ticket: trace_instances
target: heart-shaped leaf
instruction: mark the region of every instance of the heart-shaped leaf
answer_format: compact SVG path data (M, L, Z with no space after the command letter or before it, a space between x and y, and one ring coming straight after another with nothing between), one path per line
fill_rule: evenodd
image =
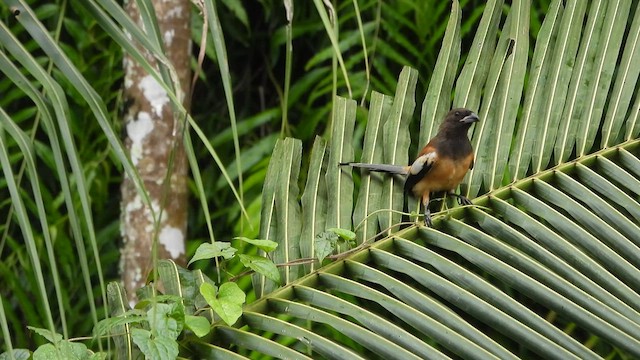
M221 285L216 293L215 286L208 283L201 284L200 291L207 302L220 318L230 326L234 324L242 314L242 305L246 299L245 293L240 289L236 283L230 282Z
M176 359L179 353L178 343L173 339L162 336L152 336L151 332L143 329L133 328L131 331L133 341L147 358L151 359L168 360Z
M185 315L185 323L186 327L192 331L197 337L202 337L209 333L211 327L208 319L203 316Z
M338 239L338 235L333 231L325 231L316 235L315 240L316 256L321 264L325 257L333 253L337 247Z

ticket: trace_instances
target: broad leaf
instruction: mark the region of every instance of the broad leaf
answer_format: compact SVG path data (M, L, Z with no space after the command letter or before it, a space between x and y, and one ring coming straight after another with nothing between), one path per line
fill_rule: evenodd
M233 325L242 314L242 305L245 301L246 297L243 291L234 282L228 282L223 284L217 289L212 285L208 283L203 283L200 288L200 291L208 303L215 312L223 321L229 325Z
M243 265L249 268L275 282L280 284L281 280L280 273L274 263L270 260L264 257L256 255L250 255L240 254L239 258Z
M332 254L336 250L338 243L338 236L335 232L331 231L325 231L316 235L314 245L316 249L316 257L318 261L321 265L325 257Z
M175 339L169 337L153 336L150 331L142 329L135 328L131 330L131 334L133 341L147 358L163 360L169 360L174 359L178 356L179 352L178 344Z
M330 228L326 230L333 232L337 235L344 240L348 241L352 241L356 239L356 234L350 230L338 228Z
M269 240L251 239L244 237L235 237L234 239L242 241L253 245L266 252L270 252L276 249L278 245L276 242Z
M227 242L220 242L219 241L212 243L202 243L196 250L196 252L188 264L189 265L195 261L206 259L212 259L220 256L226 259L229 259L234 256L237 250L229 245L231 244Z
M182 331L184 324L184 306L180 303L165 304L163 303L157 303L147 311L147 316L150 328L155 337L159 337L176 340Z
M32 357L31 352L25 349L14 349L10 351L12 352L4 352L0 354L0 360L27 360Z
M45 338L48 342L52 343L56 343L63 340L63 336L60 334L52 332L50 330L28 326L27 328L37 334Z
M208 334L211 328L211 325L208 319L202 316L186 315L185 318L185 326L194 333L197 337L202 337Z
M46 344L39 347L33 354L33 360L39 360L87 360L92 359L92 352L87 349L86 345L79 343L74 343L65 340L58 343L57 347L52 344Z

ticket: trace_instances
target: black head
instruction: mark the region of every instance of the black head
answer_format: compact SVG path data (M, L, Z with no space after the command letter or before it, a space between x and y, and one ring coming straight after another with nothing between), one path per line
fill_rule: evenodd
M445 117L440 127L440 130L462 130L466 132L468 130L472 123L479 121L477 114L470 110L465 108L455 108L450 111Z

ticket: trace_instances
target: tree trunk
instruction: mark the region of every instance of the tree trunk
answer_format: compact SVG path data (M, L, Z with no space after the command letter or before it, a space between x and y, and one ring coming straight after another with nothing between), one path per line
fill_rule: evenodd
M134 165L137 169L148 193L156 218L161 214L160 220L155 223L150 209L144 204L131 179L126 175L122 184L121 223L121 233L123 241L121 252L121 275L131 303L135 301L135 291L143 286L152 267L153 241L157 239L157 258L172 259L184 265L187 215L187 161L179 128L174 135L174 126L184 119L174 119L174 113L169 98L157 81L129 56L124 55L125 82L124 97L126 106L124 119L126 126L125 144ZM167 56L177 71L184 95L188 92L190 76L190 0L157 0L154 5ZM129 0L125 6L129 15L142 27L138 9L134 0ZM157 65L155 59L145 50L139 46L150 62ZM183 99L183 103L188 106L189 99ZM174 150L172 164L169 162Z

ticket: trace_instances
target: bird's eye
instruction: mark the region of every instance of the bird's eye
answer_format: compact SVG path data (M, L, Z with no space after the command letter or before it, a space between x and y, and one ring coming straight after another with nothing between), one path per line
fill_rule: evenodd
M455 116L459 116L460 114L459 110L458 112L457 110L455 113Z

